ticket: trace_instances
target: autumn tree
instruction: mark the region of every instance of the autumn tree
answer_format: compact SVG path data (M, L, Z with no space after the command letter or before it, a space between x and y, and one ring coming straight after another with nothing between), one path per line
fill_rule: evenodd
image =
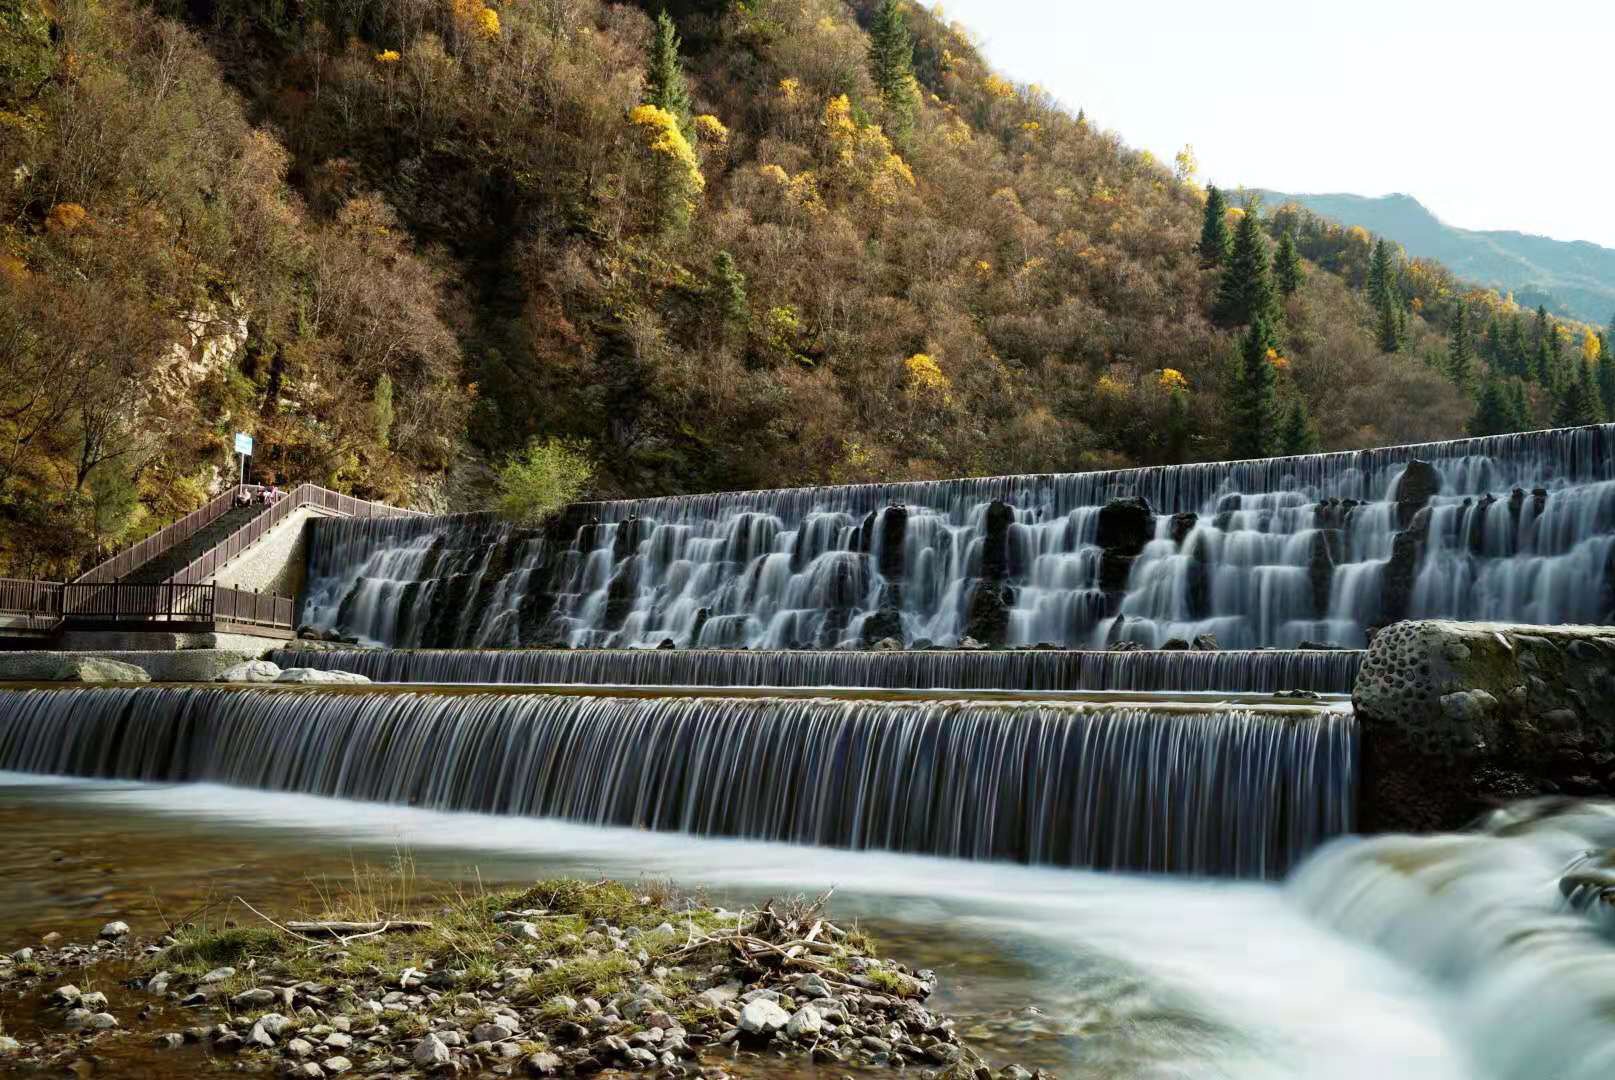
M693 137L691 104L680 52L681 44L673 21L665 9L658 13L647 64L642 102L662 110L675 118L684 137L688 139Z
M913 72L913 40L907 25L902 0L881 0L870 26L868 54L871 76L880 95L888 134L902 138L912 130L919 94Z
M1203 268L1211 268L1222 265L1228 257L1232 241L1227 224L1228 207L1224 195L1214 184L1208 187L1204 208L1201 235L1198 248Z
M1275 280L1281 295L1291 296L1298 290L1304 279L1304 271L1296 245L1293 230L1287 229L1282 233L1277 249L1275 263Z
M1259 222L1257 207L1251 204L1244 212L1236 229L1230 254L1222 273L1213 307L1213 318L1222 326L1259 325L1266 334L1276 336L1277 307L1266 240ZM1265 339L1269 344L1275 337Z
M1236 459L1272 456L1276 439L1276 377L1269 345L1270 333L1265 318L1258 316L1250 325L1241 339L1238 350L1239 365L1231 402L1230 417L1231 424L1230 455Z

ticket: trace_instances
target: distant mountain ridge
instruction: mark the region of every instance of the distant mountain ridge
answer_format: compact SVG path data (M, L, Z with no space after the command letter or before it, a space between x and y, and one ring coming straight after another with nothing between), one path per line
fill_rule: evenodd
M1515 299L1525 306L1546 305L1551 312L1603 325L1615 314L1615 250L1585 241L1564 241L1513 231L1481 231L1464 229L1446 224L1413 196L1399 193L1376 197L1342 194L1289 194L1267 190L1256 191L1270 207L1291 200L1321 216L1346 225L1358 225L1403 245L1410 256L1438 259L1462 278L1514 293Z

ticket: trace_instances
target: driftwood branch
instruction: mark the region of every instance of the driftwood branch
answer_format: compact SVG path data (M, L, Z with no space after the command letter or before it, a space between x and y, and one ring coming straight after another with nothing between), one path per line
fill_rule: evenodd
M349 938L361 935L371 935L389 932L413 932L430 929L431 922L408 920L389 920L365 922L343 921L289 921L285 928L291 933L304 935Z

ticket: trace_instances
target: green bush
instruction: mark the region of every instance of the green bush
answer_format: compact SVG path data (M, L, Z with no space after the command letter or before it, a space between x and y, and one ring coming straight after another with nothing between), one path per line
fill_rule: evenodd
M508 459L498 474L499 511L506 519L519 524L537 524L581 495L593 477L594 465L583 443L552 438L531 440L526 448Z

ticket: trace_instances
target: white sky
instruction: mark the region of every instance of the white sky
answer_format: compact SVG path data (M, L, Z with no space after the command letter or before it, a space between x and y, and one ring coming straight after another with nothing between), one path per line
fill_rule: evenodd
M1039 84L1072 109L1083 107L1093 122L1167 161L1187 142L1199 157L1202 181L1303 193L1412 194L1453 226L1509 229L1615 245L1615 0L1235 0L942 0L945 17L970 27L998 71L1015 82Z

